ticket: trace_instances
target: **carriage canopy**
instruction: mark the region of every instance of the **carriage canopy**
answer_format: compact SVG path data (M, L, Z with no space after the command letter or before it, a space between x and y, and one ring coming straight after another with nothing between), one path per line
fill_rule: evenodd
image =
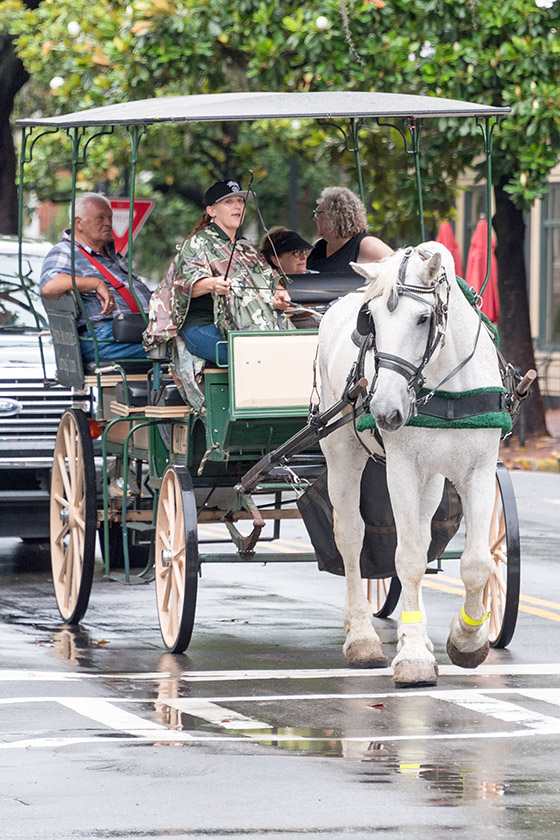
M247 92L165 97L125 102L52 117L36 117L19 120L18 126L40 126L65 128L108 125L135 125L142 126L166 122L176 123L273 119L318 118L326 119L347 118L387 118L494 117L506 116L511 109L435 97L378 92L324 91L320 92Z

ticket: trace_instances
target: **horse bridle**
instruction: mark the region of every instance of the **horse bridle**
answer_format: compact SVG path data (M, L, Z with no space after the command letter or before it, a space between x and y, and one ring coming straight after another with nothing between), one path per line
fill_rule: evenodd
M415 250L411 247L406 249L398 271L397 282L387 301L387 307L391 313L398 305L401 296L406 296L428 305L430 309L430 325L429 334L423 357L419 365L415 366L402 357L378 351L375 340L375 326L370 314L368 305L369 301L362 305L358 316L357 331L362 335L369 336L376 364L376 373L368 394L367 403L370 401L376 386L377 372L380 368L388 368L402 375L407 381L412 407L416 406L417 396L425 382L423 372L439 345L443 346L447 326L450 286L445 269L442 268L435 281L429 286L406 284L406 274L409 260ZM422 259L427 260L432 255L417 248L417 252ZM434 299L433 304L425 300L425 295L432 295Z

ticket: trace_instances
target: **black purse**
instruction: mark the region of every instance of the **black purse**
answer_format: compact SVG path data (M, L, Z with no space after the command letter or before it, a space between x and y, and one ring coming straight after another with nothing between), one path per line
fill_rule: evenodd
M113 316L113 337L115 342L126 344L130 343L135 344L142 344L142 334L147 327L147 323L142 313L130 313L118 313Z

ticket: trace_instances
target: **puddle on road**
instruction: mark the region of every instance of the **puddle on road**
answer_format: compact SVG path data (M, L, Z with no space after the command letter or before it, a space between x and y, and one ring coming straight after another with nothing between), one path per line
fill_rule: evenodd
M500 780L480 778L480 771L467 768L458 769L441 764L417 763L412 760L398 761L382 743L372 743L362 755L361 761L379 762L380 766L362 771L360 782L364 784L383 784L392 783L399 779L410 779L425 782L434 795L426 797L426 803L433 806L450 807L461 805L467 802L496 800L495 805L501 809L509 809L503 797L551 793L544 779L517 779L506 777Z

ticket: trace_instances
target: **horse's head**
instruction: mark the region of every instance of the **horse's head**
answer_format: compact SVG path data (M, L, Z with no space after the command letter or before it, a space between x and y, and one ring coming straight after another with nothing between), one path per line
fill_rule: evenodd
M419 249L408 248L397 252L379 263L365 264L351 263L353 269L369 281L358 318L357 329L362 334L372 333L377 372L369 408L380 430L396 431L407 422L413 409L417 393L424 383L423 370L442 345L446 327L449 285L439 252L429 254Z

